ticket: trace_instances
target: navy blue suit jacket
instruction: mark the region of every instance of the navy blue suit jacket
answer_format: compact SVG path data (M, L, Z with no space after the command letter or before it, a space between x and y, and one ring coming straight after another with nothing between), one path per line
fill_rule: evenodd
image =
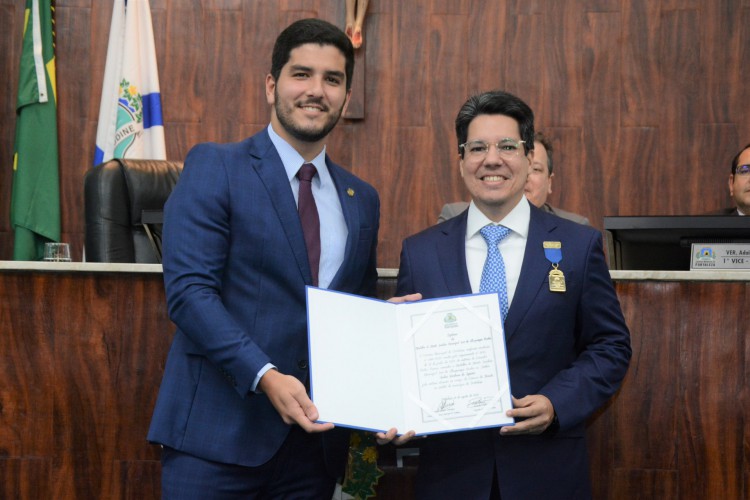
M166 205L163 235L163 262L166 293L170 318L177 325L147 439L202 458L224 463L257 466L272 458L290 431L264 394L251 393L251 386L261 368L272 362L282 373L292 375L304 382L308 379L308 355L305 286L312 283L302 229L291 187L279 156L265 130L242 142L231 144L201 144L190 150L183 172ZM325 158L337 190L348 229L344 260L329 288L362 295L374 296L377 278L376 249L379 224L379 198L374 188ZM338 473L346 460L347 435L337 429L324 433L331 472Z
M593 228L565 220L531 206L530 227L518 285L505 322L511 390L516 398L540 393L550 399L559 419L560 429L555 435L500 437L497 429L453 433L427 437L422 446L417 486L420 496L427 497L436 494L466 498L487 498L495 465L503 499L524 498L585 498L590 495L584 429L585 421L616 392L627 370L631 353L629 334L603 255L601 234ZM466 294L471 293L465 258L465 239L468 211L406 239L403 244L396 296L419 292L426 298ZM563 293L549 291L548 276L552 266L544 255L543 241L561 241L563 257L559 267L564 273L567 290Z

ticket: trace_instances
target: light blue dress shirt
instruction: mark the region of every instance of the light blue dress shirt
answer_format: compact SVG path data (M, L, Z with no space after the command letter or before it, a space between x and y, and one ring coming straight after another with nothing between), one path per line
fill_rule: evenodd
M320 224L321 254L319 272L319 288L328 288L338 270L343 262L348 230L334 182L328 170L325 160L325 146L320 154L310 162L316 167L318 175L314 177L312 184L312 191L319 214ZM296 201L298 200L299 184L296 174L305 161L300 154L274 131L270 124L268 130L270 138L280 156L285 169Z

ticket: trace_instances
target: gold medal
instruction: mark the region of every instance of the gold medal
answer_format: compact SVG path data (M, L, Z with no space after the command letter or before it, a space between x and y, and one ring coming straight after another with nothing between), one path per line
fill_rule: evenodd
M550 271L549 276L549 285L550 291L555 292L565 292L566 290L565 277L562 271L558 269L556 264L553 264L554 268Z
M553 268L549 274L549 287L551 292L565 292L566 290L565 278L563 272L558 269L558 265L562 258L561 242L557 241L543 241L544 255L551 264Z

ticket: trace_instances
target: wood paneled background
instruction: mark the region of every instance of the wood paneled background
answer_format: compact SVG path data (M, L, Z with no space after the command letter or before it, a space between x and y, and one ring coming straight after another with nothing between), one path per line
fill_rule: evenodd
M747 117L750 88L744 75L750 63L750 0L379 0L370 0L357 77L361 78L357 97L364 106L364 119L345 120L337 127L328 145L331 156L379 189L383 202L379 259L379 267L397 267L401 239L433 223L443 203L468 197L458 173L453 119L468 94L500 87L523 97L537 113L537 126L555 139L557 169L551 203L585 215L600 229L603 215L696 214L730 205L727 184L730 158L750 139L750 121ZM274 39L282 28L301 17L318 16L343 26L344 0L151 0L163 102L168 158L181 161L195 142L240 140L264 127L270 116L262 88ZM112 6L107 0L57 0L57 67L63 240L71 242L74 260L81 257L84 230L82 178L92 159ZM9 220L16 96L24 1L0 0L0 17L5 22L0 41L0 199L0 259L12 258L12 236Z

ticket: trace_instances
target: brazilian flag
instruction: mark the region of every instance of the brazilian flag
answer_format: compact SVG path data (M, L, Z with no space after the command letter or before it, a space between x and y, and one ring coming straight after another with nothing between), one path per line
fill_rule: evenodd
M26 4L16 112L16 132L13 163L13 177L10 221L14 231L14 260L42 260L45 241L60 241L60 206L56 109L56 86L54 40L54 0L27 0Z

